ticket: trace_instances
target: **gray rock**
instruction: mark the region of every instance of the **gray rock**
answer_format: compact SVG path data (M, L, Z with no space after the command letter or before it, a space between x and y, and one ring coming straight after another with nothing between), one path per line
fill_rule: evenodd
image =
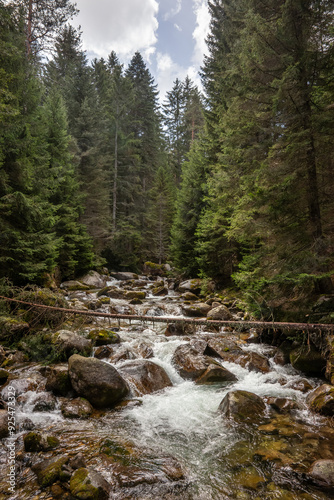
M119 401L128 394L129 389L125 381L113 366L95 358L86 358L76 354L69 358L69 373L72 386L80 396L86 398L95 408L107 408L112 407Z
M186 292L190 291L194 293L202 291L201 290L202 284L202 280L200 279L190 279L179 284L178 289L181 292Z
M229 321L233 320L233 315L225 305L219 305L219 306L212 308L208 314L207 317L208 320L216 320Z
M334 460L327 459L322 459L314 462L313 463L310 468L309 473L313 479L315 479L318 484L326 486L334 487Z
M84 276L79 279L80 282L92 288L103 288L106 284L106 277L102 275L95 271L91 270Z
M79 353L83 355L90 355L92 348L92 340L85 338L74 332L67 330L61 330L52 335L52 343L56 345L59 349L67 358L76 353Z
M138 279L138 275L134 273L130 272L111 272L110 275L114 278L118 280L131 280Z
M183 312L186 316L195 317L203 317L207 316L207 315L211 309L211 306L205 303L200 302L189 305L182 305L182 308Z
M39 393L34 397L33 402L33 412L47 412L52 411L55 409L57 401L54 395L50 392L41 392L43 393Z

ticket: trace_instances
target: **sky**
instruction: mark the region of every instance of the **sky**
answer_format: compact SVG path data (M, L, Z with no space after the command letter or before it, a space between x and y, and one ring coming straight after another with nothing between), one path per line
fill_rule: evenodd
M74 0L80 12L72 22L75 26L81 25L83 48L90 60L102 57L106 59L113 49L121 62L127 65L136 51L141 53L160 91L160 99L163 100L166 92L172 89L174 81L178 78L182 81L188 75L194 83L200 87L200 79L198 73L203 61L203 56L207 51L205 40L208 32L210 18L206 0Z

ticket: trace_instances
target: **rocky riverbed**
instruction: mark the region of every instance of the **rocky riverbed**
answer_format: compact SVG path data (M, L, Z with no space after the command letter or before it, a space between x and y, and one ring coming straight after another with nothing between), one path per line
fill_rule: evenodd
M186 323L125 322L93 317L79 323L69 319L57 328L44 327L40 340L51 346L61 362L46 364L42 360L31 362L33 346L22 336L18 352L0 346L0 438L0 498L23 499L182 499L186 500L241 499L334 499L334 390L332 372L331 336L298 344L286 335L275 336L273 345L259 343L259 332L239 329L201 327ZM204 298L200 296L201 284L197 279L176 285L172 280L155 276L137 276L131 273L114 273L111 277L92 274L79 281L62 284L63 296L68 306L76 309L160 317L205 317L215 319L243 319L234 301L213 292ZM21 335L25 335L28 325L21 323ZM15 433L7 424L15 419ZM15 455L15 468L11 469L10 459ZM7 327L19 330L18 323Z

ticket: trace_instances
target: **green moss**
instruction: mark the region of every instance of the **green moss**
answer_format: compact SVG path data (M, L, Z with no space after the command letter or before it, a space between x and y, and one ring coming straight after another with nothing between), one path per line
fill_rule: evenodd
M52 449L57 447L60 444L59 439L54 436L47 436L47 442L48 446Z
M55 461L48 461L37 464L33 468L33 469L37 476L39 484L43 487L50 486L57 481L60 477L62 466L68 462L69 458L67 457L63 457Z
M137 465L140 462L133 449L129 445L125 443L121 443L108 438L101 444L100 452L113 459L111 460L123 466Z
M107 329L94 329L89 332L88 337L88 338L93 340L97 346L101 345L110 344L115 344L120 342L120 340L119 335L115 332L111 330Z
M70 483L70 489L71 495L80 500L98 500L99 496L99 492L98 488L94 487L89 479L89 471L85 468L78 468L74 473L71 478Z

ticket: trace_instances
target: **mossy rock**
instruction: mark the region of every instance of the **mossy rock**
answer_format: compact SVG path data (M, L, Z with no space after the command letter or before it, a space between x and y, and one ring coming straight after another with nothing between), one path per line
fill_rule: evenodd
M59 439L54 436L42 434L38 432L33 431L25 435L23 439L24 441L24 445L25 451L30 452L48 451L54 449L60 444Z
M89 286L82 283L80 281L70 280L71 281L64 282L60 285L61 287L69 291L86 291L90 289L90 287Z
M328 384L323 384L308 395L306 400L311 410L326 416L333 417L334 415L334 387Z
M100 346L112 344L116 344L120 343L120 339L119 335L115 332L111 330L107 329L94 329L89 332L88 337L90 339L94 342L96 346Z
M50 486L60 479L61 472L64 465L68 463L69 459L68 455L58 459L54 460L54 458L43 461L36 464L31 468L36 475L39 483L41 487L46 487Z
M0 316L0 342L11 343L16 342L26 334L29 330L29 324L25 321L23 321L12 316Z
M71 495L77 499L82 500L108 500L110 487L107 481L98 473L94 471L89 470L86 468L78 468L74 473L71 478L70 483L70 491Z
M144 263L143 269L143 273L146 275L159 276L165 276L166 274L166 269L164 264L158 264L149 261Z
M142 300L146 298L146 292L142 291L127 291L125 295L125 299L129 300L138 299Z

